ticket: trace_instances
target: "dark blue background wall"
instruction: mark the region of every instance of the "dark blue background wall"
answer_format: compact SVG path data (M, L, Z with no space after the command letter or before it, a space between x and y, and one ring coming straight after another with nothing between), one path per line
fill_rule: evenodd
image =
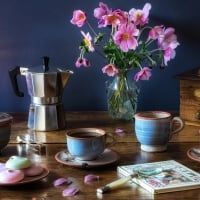
M98 1L94 0L1 0L0 3L0 111L28 111L30 100L26 90L25 77L19 77L20 87L25 93L25 98L16 97L12 89L8 74L8 70L12 68L16 65L21 65L32 66L41 64L40 56L47 55L51 58L51 64L65 67L74 71L74 74L68 84L64 92L63 99L66 110L106 110L106 104L105 81L109 78L101 72L101 68L105 63L97 56L91 57L92 66L90 69L86 68L76 69L74 63L78 55L78 47L81 36L78 28L70 24L70 20L74 9L79 9L88 10L91 17L94 8L98 7ZM149 0L152 5L152 9L150 13L150 21L153 24L163 24L167 26L175 27L180 45L176 50L177 54L176 58L170 62L168 67L163 72L157 68L153 71L153 75L150 81L143 82L141 85L141 90L138 107L139 110L157 109L168 110L179 110L179 80L174 79L173 76L184 71L200 66L199 52L200 46L200 2L196 0L191 1L187 0L169 0L165 1ZM142 8L146 1L142 0L103 0L112 8L120 8L128 11L131 7Z

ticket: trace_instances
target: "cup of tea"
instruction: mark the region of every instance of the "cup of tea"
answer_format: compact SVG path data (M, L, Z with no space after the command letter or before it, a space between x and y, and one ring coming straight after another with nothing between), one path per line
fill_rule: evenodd
M72 129L67 131L66 136L67 144L67 148L72 157L79 160L93 160L103 153L106 147L110 146L114 143L114 138L109 134L107 134L105 130L97 128L78 128L76 129Z
M142 150L148 152L161 152L166 150L167 149L167 145L169 141L172 137L175 134L179 132L184 128L184 124L183 120L179 117L178 116L174 117L168 112L160 111L146 111L142 112L139 112L134 115L135 120L134 127L135 132L137 140L140 142Z

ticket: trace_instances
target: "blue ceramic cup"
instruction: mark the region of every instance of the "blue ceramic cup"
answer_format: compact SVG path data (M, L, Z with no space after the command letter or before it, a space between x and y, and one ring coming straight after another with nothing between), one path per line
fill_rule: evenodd
M82 160L93 160L103 153L106 147L112 144L113 144L114 140L112 136L107 134L103 129L93 128L79 128L75 129L72 129L68 131L67 131L66 135L67 139L67 148L69 152L75 159ZM107 141L108 136L110 137L112 141L110 142Z
M184 124L183 120L179 117L172 117L171 113L160 111L145 111L143 112L139 112L134 115L135 120L134 127L137 140L140 142L142 150L148 152L159 152L164 151L167 149L167 145L172 136L182 130L184 126Z

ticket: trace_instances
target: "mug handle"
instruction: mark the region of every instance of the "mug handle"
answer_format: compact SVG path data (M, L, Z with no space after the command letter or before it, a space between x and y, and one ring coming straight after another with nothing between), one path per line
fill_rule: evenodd
M170 128L171 131L169 139L171 139L173 135L179 132L184 128L184 124L183 120L179 117L173 117L171 121ZM178 121L179 126L174 130L172 130L175 123L177 123Z
M112 134L110 133L106 133L106 147L108 147L113 146L116 142L116 141ZM112 141L107 141L110 139Z

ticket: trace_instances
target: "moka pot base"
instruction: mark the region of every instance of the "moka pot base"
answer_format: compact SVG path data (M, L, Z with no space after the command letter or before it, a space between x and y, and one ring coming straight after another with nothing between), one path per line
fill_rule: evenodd
M38 131L51 131L64 129L66 125L65 119L65 115L64 108L62 103L57 103L59 104L48 104L43 105L41 104L31 104L29 109L28 124L28 128Z

